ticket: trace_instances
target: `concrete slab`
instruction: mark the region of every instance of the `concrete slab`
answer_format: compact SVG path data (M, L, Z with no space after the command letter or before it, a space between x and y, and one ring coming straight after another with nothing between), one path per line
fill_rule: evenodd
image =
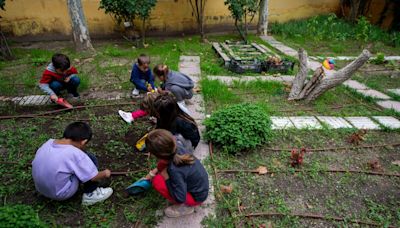
M321 122L325 124L330 128L334 129L345 128L352 128L354 127L343 118L341 117L323 116L317 116L316 118L321 121Z
M343 83L343 84L348 87L356 90L363 90L370 89L367 86L357 81L353 80L348 80Z
M372 121L370 118L366 117L346 117L344 118L352 124L352 125L358 129L368 129L375 130L380 129L379 125Z
M387 89L387 91L400 96L400 88L395 88L397 89Z
M400 112L400 102L391 100L388 100L384 101L378 101L377 104L382 107L386 109L392 109L398 112Z
M364 90L357 90L357 92L365 96L375 98L375 99L388 100L392 98L388 96L387 95L380 92L376 90L371 89L368 89Z
M273 117L275 116L271 117L272 123L272 129L281 129L294 128L294 126L293 124L288 117Z
M36 106L40 105L51 104L50 97L47 95L32 95L28 96L20 97L15 97L11 99L12 102L18 105L23 106Z
M296 117L289 117L289 118L293 123L296 128L301 129L322 129L322 126L316 118L312 116L300 116Z
M373 116L373 118L379 122L382 125L388 128L393 129L400 129L400 121L394 117L390 116Z

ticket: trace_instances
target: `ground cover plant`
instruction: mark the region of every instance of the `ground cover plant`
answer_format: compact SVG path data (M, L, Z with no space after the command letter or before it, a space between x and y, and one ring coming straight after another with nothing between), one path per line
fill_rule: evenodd
M205 136L205 139L213 142L217 145L221 146L224 151L234 154L246 149L250 149L267 142L272 135L271 132L271 121L264 109L254 104L245 103L243 104L231 105L224 109L219 110L213 113L210 118L206 119L204 123L207 129Z
M367 47L373 53L382 53L386 55L398 55L400 52L400 32L386 32L379 28L371 24L363 17L359 18L355 25L349 23L342 19L338 18L333 14L329 15L317 16L308 19L293 21L281 24L276 23L270 24L271 33L274 37L295 48L304 47L310 56L330 56L345 55L354 56L354 53L360 53L363 48Z

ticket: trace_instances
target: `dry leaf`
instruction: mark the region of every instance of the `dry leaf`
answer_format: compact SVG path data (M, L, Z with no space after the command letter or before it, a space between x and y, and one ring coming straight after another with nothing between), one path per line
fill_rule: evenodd
M400 160L396 160L391 163L391 164L395 165L400 166Z
M374 171L381 171L382 169L382 167L378 159L373 159L369 161L368 164L369 168Z
M233 188L232 184L231 184L227 186L225 185L220 185L220 190L222 193L226 193L228 194L232 193L233 189Z
M255 170L259 173L257 174L264 175L262 174L267 174L268 172L267 168L264 166L260 166Z

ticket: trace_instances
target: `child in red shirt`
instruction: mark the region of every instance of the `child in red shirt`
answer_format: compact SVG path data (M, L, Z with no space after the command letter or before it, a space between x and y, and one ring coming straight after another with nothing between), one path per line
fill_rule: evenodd
M70 60L66 55L57 53L52 56L52 61L47 67L45 71L43 72L42 77L39 82L39 86L41 90L50 95L51 100L57 103L64 103L63 98L59 98L61 90L67 89L70 97L79 98L79 93L76 91L80 83L80 80L76 73L78 73L76 69L70 65Z

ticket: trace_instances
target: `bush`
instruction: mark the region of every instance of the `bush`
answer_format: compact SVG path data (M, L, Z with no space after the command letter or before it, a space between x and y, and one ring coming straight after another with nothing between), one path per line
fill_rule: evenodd
M224 109L219 110L213 113L211 117L205 120L206 131L205 138L213 142L217 145L222 147L222 149L230 153L234 154L246 149L251 149L268 141L272 133L270 117L266 114L265 110L259 106L252 104L244 103L246 104L238 104L230 106Z
M0 207L0 227L47 227L39 218L37 213L31 206L25 205L8 205Z

